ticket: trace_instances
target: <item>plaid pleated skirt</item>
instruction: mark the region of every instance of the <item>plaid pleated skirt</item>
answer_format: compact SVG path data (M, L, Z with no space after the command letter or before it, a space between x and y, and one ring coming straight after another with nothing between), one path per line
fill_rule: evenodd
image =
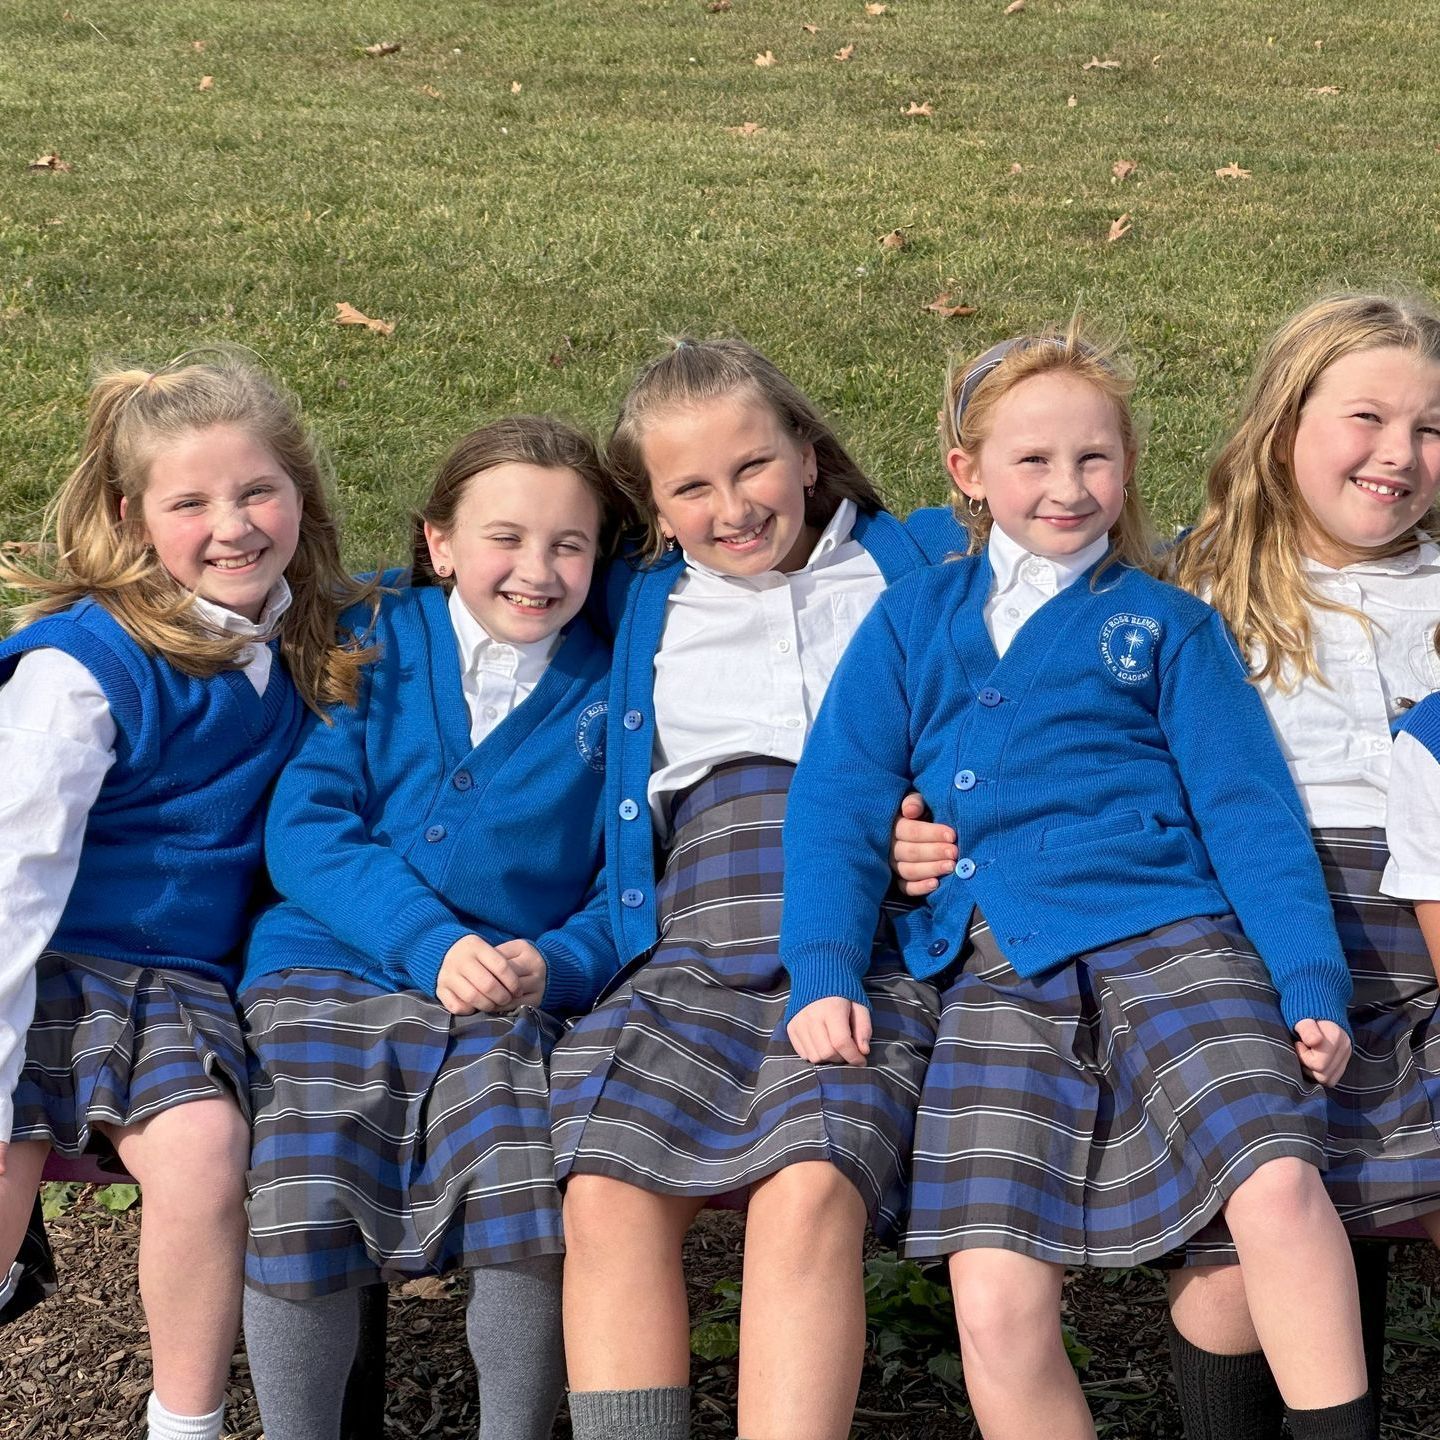
M108 959L48 950L38 961L35 1018L26 1035L26 1060L14 1096L13 1141L45 1140L59 1153L72 1159L92 1149L113 1161L113 1148L94 1126L101 1121L125 1128L178 1104L224 1096L234 1098L248 1117L245 1047L235 1003L223 985L198 974L174 969L143 967Z
M561 1251L563 1242L549 1139L546 1064L561 1023L542 1011L526 1007L512 1014L453 1016L435 999L412 990L390 992L342 971L307 968L263 977L240 995L251 1049L252 1141L246 1283L282 1298L305 1299L379 1281L408 1279Z
M1322 1165L1326 1101L1301 1072L1268 974L1232 917L1188 919L1103 949L1038 977L1019 977L978 915L959 973L942 992L940 1028L919 1111L906 1254L933 1257L975 1247L1010 1250L1062 1265L1129 1266L1162 1255L1201 1228L1248 1176L1269 1160L1287 1156Z
M552 1113L557 1175L604 1174L658 1193L741 1200L751 1185L795 1162L832 1162L858 1188L877 1233L893 1232L903 1211L914 1114L939 1008L933 988L910 977L894 950L879 950L865 983L875 1025L867 1066L812 1065L793 1052L783 1022L790 986L777 952L783 880L782 828L792 765L759 758L722 765L679 797L673 813L673 838L657 897L661 940L648 960L564 1036L552 1059Z

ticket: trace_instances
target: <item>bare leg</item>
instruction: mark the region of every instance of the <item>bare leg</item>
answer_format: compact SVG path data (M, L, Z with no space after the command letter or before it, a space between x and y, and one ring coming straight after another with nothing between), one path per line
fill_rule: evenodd
M1301 1160L1288 1158L1265 1163L1232 1194L1224 1212L1244 1270L1244 1288L1256 1331L1285 1402L1294 1409L1312 1410L1347 1404L1367 1392L1358 1298L1349 1242L1323 1186L1319 1170Z
M124 1165L142 1186L144 1195L139 1253L139 1286L151 1337L155 1394L168 1411L183 1416L208 1414L220 1406L239 1327L246 1230L244 1180L249 1151L249 1130L234 1101L217 1097L174 1106L133 1127L104 1127Z
M984 1440L1095 1440L1095 1428L1063 1343L1059 1316L1064 1267L1019 1254L995 1249L974 1249L951 1255L950 1267L966 1386Z
M26 1233L45 1161L51 1148L47 1141L24 1141L11 1143L8 1147L4 1172L0 1176L0 1283L4 1280Z
M795 1163L761 1182L753 1189L747 1217L742 1308L739 1389L739 1432L749 1440L844 1440L849 1433L860 1382L865 1337L862 1250L867 1217L864 1202L852 1183L828 1161Z
M1243 1275L1239 1265L1194 1266L1171 1272L1169 1279L1170 1315L1176 1330L1191 1343L1215 1354L1236 1355L1260 1351L1261 1345L1250 1316Z

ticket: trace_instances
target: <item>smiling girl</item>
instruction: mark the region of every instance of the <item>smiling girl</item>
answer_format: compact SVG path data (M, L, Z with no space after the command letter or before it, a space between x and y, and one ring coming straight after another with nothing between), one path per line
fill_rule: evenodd
M98 1152L134 1175L145 1191L138 1270L155 1369L147 1420L153 1440L218 1436L239 1311L244 1237L244 1175L249 1146L246 1062L233 993L260 853L263 798L292 745L305 709L353 699L362 656L335 644L336 609L366 595L342 571L316 449L291 400L252 366L227 359L105 375L93 387L83 457L53 504L53 565L45 571L6 566L5 582L38 597L19 611L20 626L0 647L0 923L6 938L0 966L0 1279L11 1268L47 1153Z
M1150 532L1133 478L1137 448L1125 377L1073 328L999 344L953 376L942 413L946 466L967 507L972 555L916 575L880 598L840 666L796 775L785 830L786 883L781 952L792 979L789 1036L806 1059L864 1064L870 934L889 881L890 817L912 786L959 838L962 858L919 908L896 920L907 967L942 990L939 1031L917 1122L907 1253L949 1258L967 1389L985 1440L1089 1440L1096 1434L1063 1344L1058 1314L1066 1265L1128 1266L1166 1253L1222 1209L1234 1235L1259 1336L1279 1380L1296 1440L1369 1436L1371 1423L1350 1250L1320 1180L1325 1104L1313 1080L1333 1086L1348 1060L1348 975L1298 801L1264 714L1220 618L1200 601L1152 578ZM1254 865L1254 835L1265 836L1265 865Z

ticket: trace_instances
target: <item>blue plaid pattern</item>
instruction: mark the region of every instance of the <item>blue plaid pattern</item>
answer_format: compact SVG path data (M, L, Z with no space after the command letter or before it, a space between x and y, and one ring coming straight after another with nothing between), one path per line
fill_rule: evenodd
M1260 1164L1287 1155L1321 1165L1325 1102L1316 1087L1304 1079L1282 1019L1275 987L1232 916L1183 920L1096 952L1035 978L1023 979L1007 963L982 919L971 925L971 950L942 996L941 1025L918 1116L906 1253L931 1257L971 1248L1003 1248L1064 1265L1128 1266L1159 1256L1197 1231Z
M793 1052L783 1026L790 981L777 956L783 873L781 832L792 765L757 758L723 764L677 799L666 868L657 893L661 939L651 956L590 1014L575 1021L552 1057L552 1114L558 1178L582 1172L609 1175L658 1193L737 1198L755 1182L797 1161L829 1160L857 1186L878 1233L892 1232L902 1212L915 1108L936 1023L935 990L909 976L893 950L880 950L865 985L873 1007L874 1034L867 1066L811 1065Z
M26 1036L26 1061L15 1092L13 1140L46 1140L60 1154L73 1158L91 1149L113 1158L109 1142L93 1127L96 1121L129 1127L177 1104L229 1095L248 1113L245 1049L235 1003L223 985L193 972L137 966L120 961L48 950L38 963L36 1014Z
M304 1299L370 1283L403 1279L557 1252L564 1248L548 1133L546 1061L561 1024L541 1010L453 1017L433 998L412 990L390 992L343 971L295 969L264 977L241 993L252 1055L251 1090L254 1115L247 1284L283 1298Z

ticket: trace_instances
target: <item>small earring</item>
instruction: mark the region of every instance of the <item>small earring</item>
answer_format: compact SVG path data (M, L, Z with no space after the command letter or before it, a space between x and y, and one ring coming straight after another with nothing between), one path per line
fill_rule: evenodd
M985 505L983 499L978 499L970 496L967 500L967 509L969 514L973 517L978 517L985 513Z
M665 544L665 548L667 552L673 552L677 546L677 542L674 536L666 537Z
M813 499L816 493L816 482L812 481L812 482L803 488L807 499Z
M446 565L440 564L435 566L435 570L438 577L442 578L448 578L451 572L450 567Z
M1127 484L1122 490L1122 503L1128 502L1129 492L1129 488Z

